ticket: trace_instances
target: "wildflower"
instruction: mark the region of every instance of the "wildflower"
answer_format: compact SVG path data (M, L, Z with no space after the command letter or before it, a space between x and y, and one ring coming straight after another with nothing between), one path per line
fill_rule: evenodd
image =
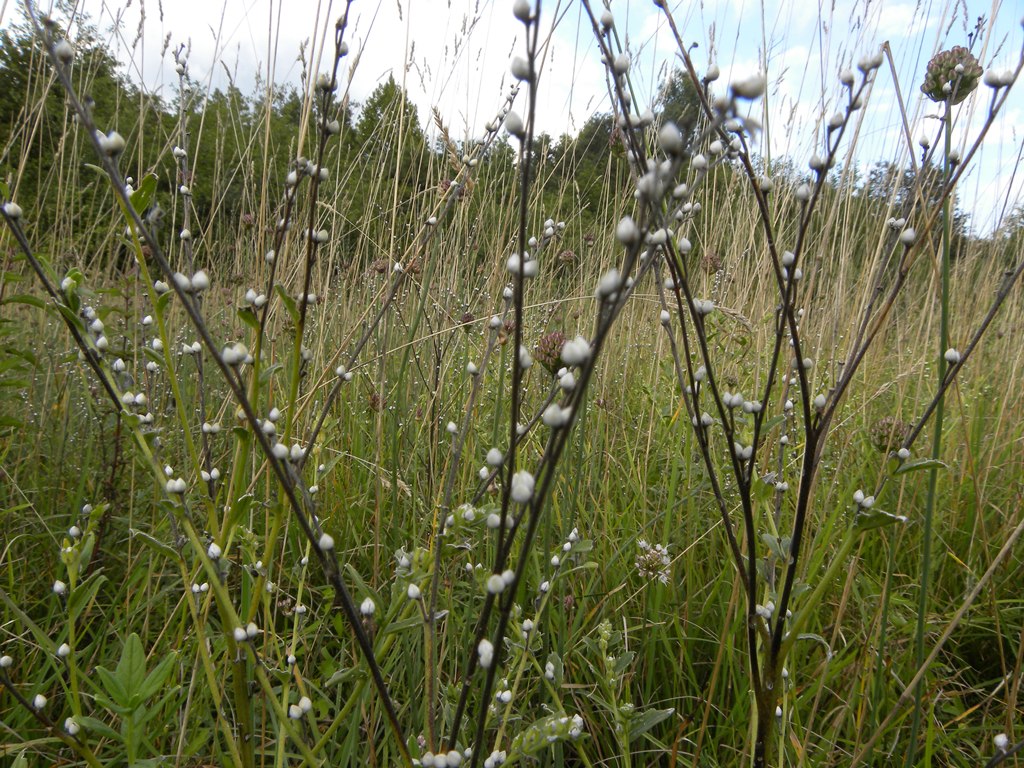
M534 358L544 366L549 373L554 374L559 366L559 359L560 353L565 343L565 336L563 332L556 330L548 333L541 337L536 346L534 352Z
M335 543L333 537L327 533L323 533L319 538L318 545L321 551L328 552L333 550Z
M372 616L375 612L376 608L375 602L369 596L362 601L360 607L360 611L363 616L368 617Z
M33 699L32 705L35 710L38 711L42 710L47 704L47 698L42 694L37 694Z
M58 657L62 658L66 658L71 654L71 649L68 643L62 643L57 649L56 653Z
M997 752L1003 753L1007 751L1009 744L1009 739L1005 733L1000 733L994 738L994 742Z
M951 365L954 365L960 362L961 358L960 352L954 348L950 348L945 351L944 356L945 361Z
M11 202L3 203L2 210L5 216L13 220L19 219L23 214L23 210L17 203Z
M983 72L982 67L968 49L962 46L955 46L949 50L938 53L929 61L924 81L921 86L921 92L934 102L948 102L952 105L958 104L965 100L969 94L975 90Z
M69 717L65 719L64 724L65 731L72 736L76 736L80 731L80 727L73 717Z
M419 600L421 597L421 591L418 585L411 583L407 589L407 595L409 599L414 600Z
M639 551L635 560L635 565L638 575L650 581L658 581L663 584L667 584L669 579L669 568L671 560L666 546L659 544L652 545L642 538L638 543Z
M53 584L52 589L53 593L59 597L63 597L67 592L67 586L64 582L60 580L56 580Z

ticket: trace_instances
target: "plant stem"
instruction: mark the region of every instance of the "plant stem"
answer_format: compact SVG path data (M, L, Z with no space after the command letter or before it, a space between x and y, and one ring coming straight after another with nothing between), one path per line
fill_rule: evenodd
M922 557L918 613L915 636L915 667L920 670L924 662L924 639L931 571L931 549L934 512L937 491L938 469L937 465L930 470L923 525ZM948 346L950 254L951 248L951 224L952 194L947 194L943 202L941 256L941 292L940 335L938 354L938 373L940 382L945 381L947 364L944 353ZM923 691L919 683L914 692L914 705L910 736L907 749L905 765L909 767L915 763L918 732L920 727ZM944 411L944 396L940 396L936 405L932 450L932 458L937 460L941 457ZM951 152L951 106L947 100L943 117L944 139L944 152L943 165L944 179L948 180L951 172L950 156Z

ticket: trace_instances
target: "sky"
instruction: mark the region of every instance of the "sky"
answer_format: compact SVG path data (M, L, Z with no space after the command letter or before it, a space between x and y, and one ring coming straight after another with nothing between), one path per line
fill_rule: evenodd
M1016 64L1024 38L1022 1L917 0L669 0L667 5L700 72L714 61L722 70L721 84L766 70L770 86L765 100L754 107L768 128L756 150L773 158L787 156L803 168L812 152L821 149L822 123L839 105L838 71L889 42L898 80L885 66L876 80L857 134L856 156L862 165L884 159L905 163L908 151L897 104L897 84L907 109L915 142L923 132L935 136L937 107L920 96L919 84L932 52L966 43L978 17L986 18L987 27L974 50L984 68L1006 69ZM169 98L177 84L172 53L179 44L188 45L191 76L208 88L225 88L230 78L243 92L252 93L259 80L299 85L303 56L312 72L326 66L331 50L321 57L325 38L333 50L333 24L346 8L342 0L80 0L76 7L97 26L132 79ZM501 105L513 81L508 69L511 56L524 54L523 26L512 16L512 0L354 0L346 38L353 53L345 63L358 62L348 85L352 98L361 102L390 74L406 88L428 133L432 128L431 108L437 108L453 137L476 138ZM541 9L543 63L538 92L538 127L552 134L575 133L595 111L610 110L605 76L588 19L579 0L544 0ZM962 204L971 211L975 231L989 233L1017 199L1024 201L1024 175L1013 172L1024 142L1024 83L1020 83L990 132L975 168L961 189ZM619 39L632 58L631 74L640 105L649 106L669 68L679 64L678 50L663 13L649 0L610 0ZM983 87L958 109L954 142L965 148L984 123L991 91ZM0 25L15 15L14 0L1 0ZM598 14L603 0L591 0Z

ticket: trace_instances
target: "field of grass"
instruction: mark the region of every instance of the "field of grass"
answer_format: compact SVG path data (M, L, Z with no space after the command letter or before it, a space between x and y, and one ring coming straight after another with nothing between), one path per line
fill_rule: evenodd
M956 227L957 164L940 131L927 158L939 181L922 172L869 195L847 179L877 60L852 71L847 100L810 171L764 163L749 146L757 128L742 117L763 83L725 83L693 70L692 100L703 116L685 133L634 114L612 135L619 144L585 147L589 188L581 191L579 153L522 153L533 137L530 71L546 30L523 0L497 11L525 29L519 93L475 144L451 140L439 115L437 147L416 146L404 98L386 100L369 142L349 114L346 15L328 25L324 73L305 84L292 136L271 134L270 110L205 123L200 109L119 127L127 148L82 104L89 85L56 27L39 28L23 116L65 136L44 164L16 137L5 147L0 286L0 765L181 766L405 765L678 766L1019 765L1024 738L1024 328L1024 228L984 238ZM599 7L593 19L619 115L630 77ZM995 113L1007 86L977 82L978 98ZM227 134L243 162L223 168L216 152ZM936 111L954 115L961 71ZM393 173L359 163L384 148Z

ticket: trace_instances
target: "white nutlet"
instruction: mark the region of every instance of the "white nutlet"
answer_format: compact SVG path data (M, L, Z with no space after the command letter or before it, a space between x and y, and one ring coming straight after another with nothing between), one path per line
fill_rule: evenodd
M659 142L663 151L670 155L678 155L684 150L684 142L682 134L678 127L673 122L669 121L664 124L659 132Z
M73 61L75 53L73 47L66 39L62 39L54 45L54 55L61 64L67 65Z
M511 497L513 501L522 504L528 503L532 498L535 487L535 480L532 474L525 470L520 470L513 475L511 485Z
M493 661L494 647L490 640L483 638L479 643L477 649L480 665L482 667L486 669L490 667Z
M531 76L531 67L529 61L522 57L517 56L512 60L510 68L512 74L517 80L524 81L529 80Z
M111 131L105 135L97 129L96 134L96 139L102 152L107 155L113 157L119 155L125 148L126 144L125 140L120 134L115 131Z
M519 20L524 23L528 23L531 19L531 9L529 0L515 0L513 4L513 15Z
M627 215L620 220L616 228L616 237L622 244L627 246L632 245L639 241L640 237L640 231L632 217Z
M766 89L767 81L764 75L760 74L756 74L747 78L735 81L730 84L730 88L733 94L736 98L747 99L754 99L763 95Z
M575 339L566 341L561 351L561 359L568 367L583 365L589 358L591 353L590 343L583 337L578 335Z
M514 137L521 139L525 136L525 129L523 121L519 114L511 110L505 117L505 127L507 132Z

